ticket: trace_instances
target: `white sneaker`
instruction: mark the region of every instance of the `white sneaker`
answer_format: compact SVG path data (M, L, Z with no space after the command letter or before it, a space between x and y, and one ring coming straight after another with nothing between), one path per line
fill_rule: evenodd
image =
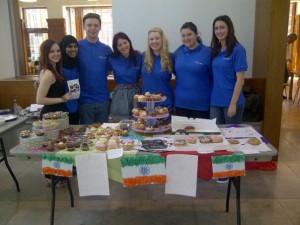
M227 177L225 178L218 178L216 182L220 184L227 183L229 182L229 178Z

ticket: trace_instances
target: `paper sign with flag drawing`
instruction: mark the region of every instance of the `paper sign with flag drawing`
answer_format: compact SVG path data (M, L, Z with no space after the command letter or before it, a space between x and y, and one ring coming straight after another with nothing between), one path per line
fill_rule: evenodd
M245 176L245 155L241 154L233 154L233 155L213 156L212 157L212 161L213 179L229 177L244 176Z
M46 154L42 156L42 173L44 174L60 176L65 177L72 177L73 159L69 157L63 157L52 155L51 155Z
M165 159L158 155L139 155L141 156L121 157L121 166L123 182L123 186L130 187L139 185L152 184L161 184L166 183L165 163Z

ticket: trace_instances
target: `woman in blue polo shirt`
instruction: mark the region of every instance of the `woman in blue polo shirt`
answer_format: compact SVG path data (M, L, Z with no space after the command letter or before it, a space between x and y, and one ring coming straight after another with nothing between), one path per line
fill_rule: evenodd
M132 42L126 34L122 32L116 33L113 38L113 47L114 53L108 58L108 64L109 68L113 71L114 78L116 86L113 93L110 112L110 116L114 119L118 120L127 119L131 118L132 113L131 112L133 108L137 107L137 103L134 100L134 96L140 92L138 85L140 75L141 65L141 54L134 50L132 46Z
M245 99L241 91L244 83L244 74L247 69L246 52L244 47L240 44L235 36L235 33L232 21L227 15L216 17L213 23L213 35L211 44L213 59L212 63L213 77L213 86L211 100L210 118L217 118L217 124L236 124L241 123L245 104Z
M203 44L198 34L197 28L195 24L191 22L185 22L181 28L181 36L183 44L174 53L174 64L176 80L174 91L176 115L180 116L196 118L209 118L210 101L212 85L211 62L211 49Z
M67 35L61 40L60 44L62 57L62 70L63 76L67 82L70 81L77 81L75 82L79 87L79 82L78 80L79 74L77 66L77 62L78 46L77 39L71 35ZM73 125L79 124L79 108L78 99L72 99L65 103L68 111L69 113L69 123ZM69 92L69 88L67 84L66 87L66 92Z
M148 43L146 51L143 54L143 63L141 71L142 77L142 93L150 92L151 93L160 93L166 95L167 98L166 101L160 103L156 103L156 105L164 106L168 108L170 115L173 111L173 95L170 83L172 76L172 72L173 68L172 63L172 59L168 49L168 42L166 38L162 29L158 27L154 27L148 31Z

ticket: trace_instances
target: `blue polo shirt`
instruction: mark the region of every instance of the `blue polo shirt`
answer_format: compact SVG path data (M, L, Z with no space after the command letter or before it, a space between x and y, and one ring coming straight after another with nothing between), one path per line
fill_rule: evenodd
M88 42L86 38L85 40L78 41L78 45L79 49L78 54L78 62L79 78L81 90L79 101L81 103L103 103L109 99L109 93L107 83L107 77L108 69L107 65L108 57L112 52L110 47L100 42L92 43Z
M232 53L230 56L226 57L227 50L221 51L215 56L212 62L213 78L213 86L211 100L211 105L218 107L229 107L231 99L234 91L234 87L237 80L236 73L239 72L247 71L248 65L247 66L246 53L245 49L241 44L236 44ZM238 105L245 103L245 99L242 92L241 92L237 102L237 106Z
M137 84L139 79L141 68L142 57L140 53L136 53L136 66L131 59L127 58L122 55L120 55L115 58L111 56L109 56L108 62L110 70L114 71L113 72L114 78L116 84Z
M157 103L156 105L173 105L173 96L172 89L170 83L170 81L172 77L172 73L166 70L163 70L161 66L161 57L159 56L154 56L154 60L152 70L150 74L148 74L146 68L144 64L143 63L141 72L142 76L142 93L150 92L151 93L160 93L165 94L167 98L166 101L162 102L159 104ZM143 61L144 63L145 53L143 53ZM170 54L171 62L172 60L172 55Z
M67 81L77 79L78 79L79 73L78 74L78 69L75 65L75 67L71 69L70 68L62 67L62 70L63 76L66 82ZM72 113L77 112L79 108L78 103L78 99L70 99L70 100L65 103L65 104L67 108L68 112ZM69 89L67 84L66 87L66 93L69 92Z
M177 107L194 110L205 111L209 111L210 105L210 101L212 85L211 62L211 49L201 43L193 50L188 49L185 45L180 46L174 53L174 58L176 81L174 91L175 102L175 106Z

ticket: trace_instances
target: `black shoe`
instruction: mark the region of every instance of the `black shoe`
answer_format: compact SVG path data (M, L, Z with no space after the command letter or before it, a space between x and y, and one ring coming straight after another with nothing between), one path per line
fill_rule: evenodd
M287 99L287 97L285 96L283 96L283 99Z

